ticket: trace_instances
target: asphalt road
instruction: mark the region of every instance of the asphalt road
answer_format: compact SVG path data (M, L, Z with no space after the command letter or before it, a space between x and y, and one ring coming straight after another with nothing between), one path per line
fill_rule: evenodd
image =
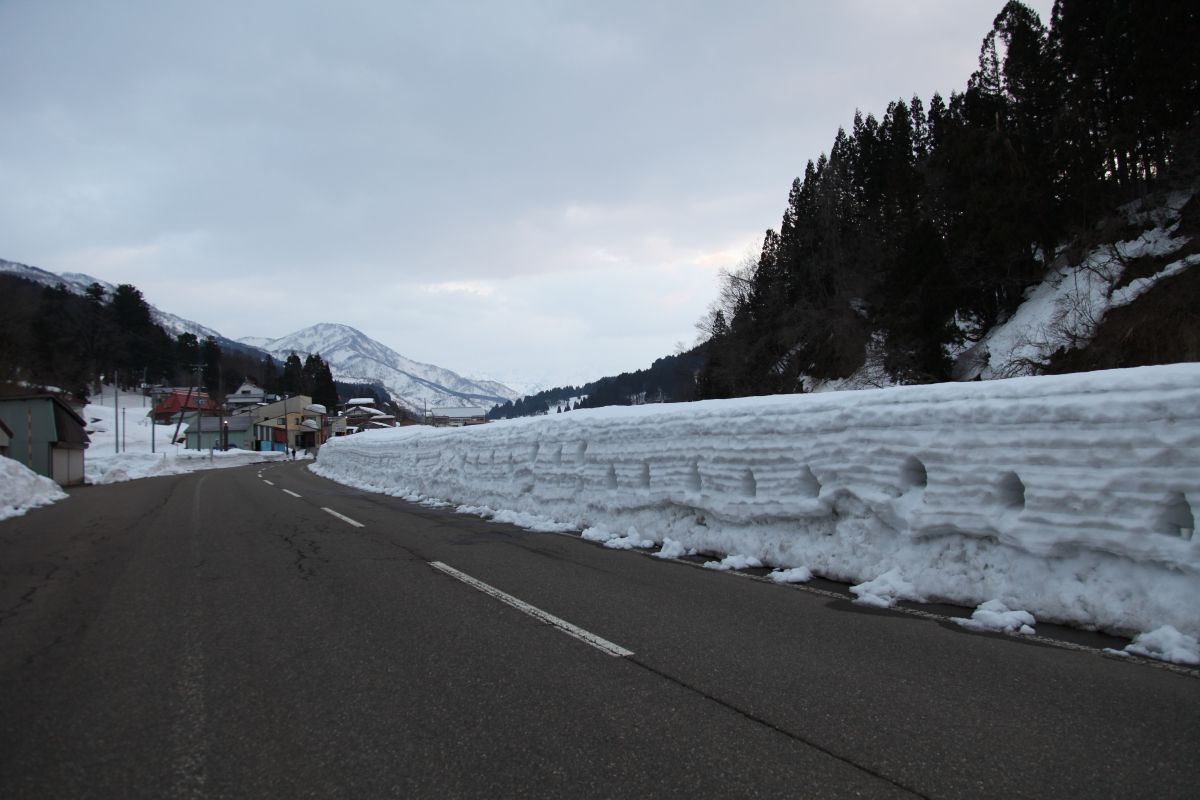
M542 534L347 489L289 464L221 470L73 490L70 500L0 523L0 797L903 797L1194 797L1200 784L1200 680L1195 674L1012 637L978 634L913 614L863 609L835 597L599 547L568 535ZM580 629L572 635L517 606L521 601Z

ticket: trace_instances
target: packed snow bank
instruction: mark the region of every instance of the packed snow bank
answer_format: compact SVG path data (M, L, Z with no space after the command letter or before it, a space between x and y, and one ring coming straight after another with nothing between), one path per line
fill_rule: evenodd
M55 481L34 472L14 459L4 457L0 457L0 520L23 515L28 509L51 504L68 496Z
M198 470L239 466L266 461L277 461L288 460L288 454L280 452L258 452L241 450L217 451L176 450L172 447L169 452L150 453L144 452L130 452L106 455L89 455L85 462L85 481L91 484L109 484L150 477L179 474Z
M1200 363L1061 376L592 410L456 429L418 427L368 432L325 444L313 471L344 483L399 496L437 498L457 504L506 510L583 529L636 532L637 538L666 543L675 552L733 553L775 567L806 567L811 573L861 585L861 600L886 606L898 599L941 600L973 607L996 598L1039 619L1133 635L1170 625L1187 635L1200 635L1200 539L1191 539L1200 483Z

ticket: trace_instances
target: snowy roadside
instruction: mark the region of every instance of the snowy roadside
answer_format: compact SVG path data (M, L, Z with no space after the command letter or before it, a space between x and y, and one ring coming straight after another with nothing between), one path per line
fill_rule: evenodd
M1129 636L1150 634L1150 643L1171 642L1171 661L1200 664L1200 539L1193 540L1195 487L1200 484L1200 365L1186 364L1075 375L587 411L458 429L413 428L364 433L326 444L313 471L358 488L434 503L540 530L574 529L610 548L660 548L663 556L718 555L711 568L776 567L781 581L802 581L809 573L851 583L859 603L888 607L900 600L948 602L977 609L967 628L1031 632L1038 619Z
M110 390L95 397L96 402L85 406L83 416L87 422L91 443L85 455L85 481L90 484L107 484L157 476L180 474L199 470L240 466L266 461L288 460L287 454L238 450L222 451L188 450L171 443L177 426L153 424L147 415L149 408L147 399L138 393L120 394L115 400ZM181 436L187 429L186 424L179 428Z
M10 458L0 457L0 520L21 516L29 510L56 502L68 496L53 480L37 474L22 464Z

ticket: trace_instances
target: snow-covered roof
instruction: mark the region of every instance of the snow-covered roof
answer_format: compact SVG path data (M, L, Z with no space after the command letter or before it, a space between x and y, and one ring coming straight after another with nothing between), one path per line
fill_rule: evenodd
M352 398L346 401L345 405L348 406L369 405L373 405L376 401L374 397L360 397L358 398Z

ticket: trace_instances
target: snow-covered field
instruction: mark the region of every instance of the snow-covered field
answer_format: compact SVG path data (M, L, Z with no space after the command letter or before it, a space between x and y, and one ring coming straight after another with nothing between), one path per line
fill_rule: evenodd
M83 417L87 423L91 443L85 455L85 481L91 484L113 483L154 476L177 474L203 469L239 466L262 461L285 459L285 454L232 450L225 452L186 450L183 445L170 444L176 425L153 425L149 417L149 400L138 394L120 394L115 400L109 387L106 392L93 398L94 402L84 407ZM187 431L185 423L180 429L180 438Z
M1200 538L1193 539L1195 503L1200 502L1200 363L1070 375L580 411L458 429L406 428L363 433L324 445L313 471L343 483L398 496L451 503L467 511L544 530L574 529L611 547L661 547L661 555L713 554L715 567L771 566L780 581L803 581L812 573L851 583L859 601L883 607L904 599L978 606L972 626L1023 631L1041 619L1142 637L1141 646L1170 661L1200 662Z

